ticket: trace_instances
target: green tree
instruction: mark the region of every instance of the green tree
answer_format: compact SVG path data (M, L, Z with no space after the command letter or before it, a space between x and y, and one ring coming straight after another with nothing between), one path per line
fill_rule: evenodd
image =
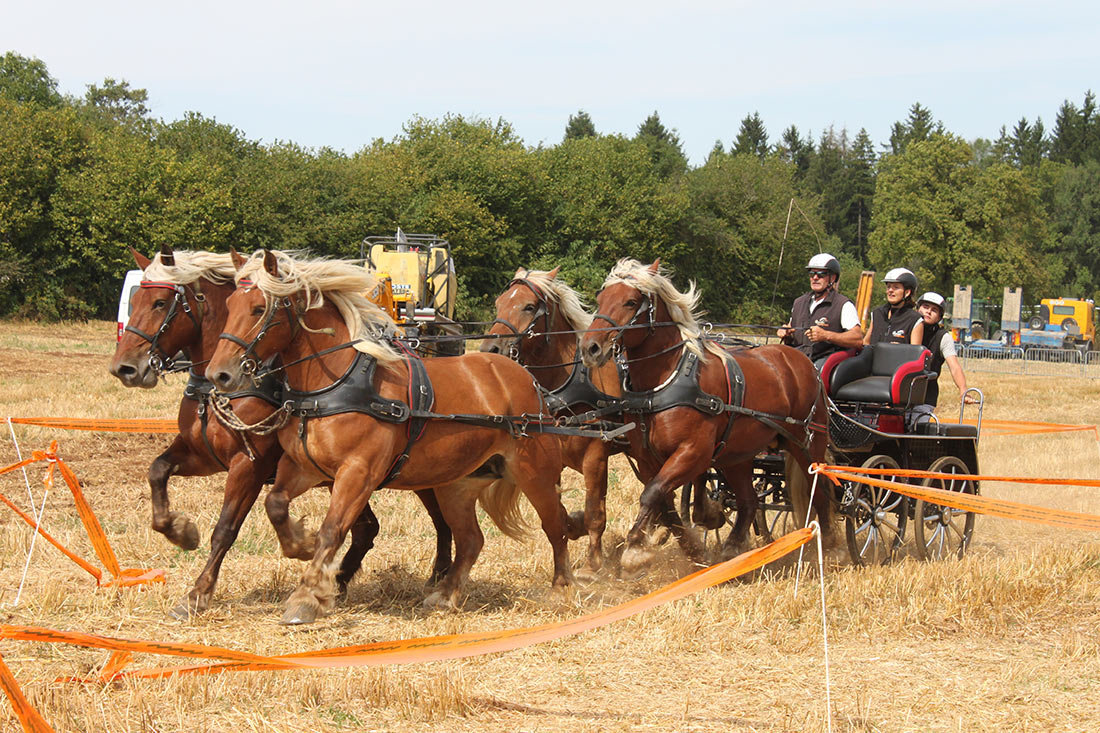
M587 137L594 137L598 135L594 124L588 113L582 109L575 115L570 115L565 131L564 140L569 140Z
M792 163L795 167L797 179L801 180L806 174L810 167L814 154L814 148L812 140L802 138L798 129L795 125L791 125L782 132L781 140L777 147L777 152L782 160Z
M37 58L27 58L10 51L0 57L0 98L22 103L33 103L45 106L54 106L61 103L62 98L57 89L58 81L50 76L46 64Z
M651 160L658 174L663 178L669 178L683 174L687 169L687 159L683 152L681 142L675 130L668 130L660 120L658 113L654 111L639 127L635 139L643 143L649 150Z
M99 116L115 123L135 127L143 127L148 129L149 119L149 110L146 104L149 95L145 89L132 89L127 81L117 81L112 78L106 78L101 86L88 85L85 97L85 103L92 112Z
M1052 164L1044 165L1042 172L1050 175L1040 176L1049 192L1049 243L1047 248L1046 267L1059 294L1090 298L1100 289L1100 161L1089 160L1078 166Z
M817 196L799 194L794 181L795 166L772 155L762 160L746 155L712 156L705 165L690 172L684 179L688 200L684 239L687 245L673 263L682 279L694 278L702 289L704 306L716 321L732 317L754 322L773 322L789 313L790 302L805 288L804 266L809 257L831 245L824 235ZM788 226L787 211L794 211ZM782 269L777 271L782 250Z
M944 129L941 122L934 122L931 111L917 102L910 108L908 118L904 121L895 122L891 129L890 142L890 149L893 154L899 154L905 151L909 144L916 141L928 141L933 134L944 134Z
M937 134L927 141L913 140L902 154L887 156L880 164L875 195L875 216L869 244L869 260L880 269L904 265L915 271L924 287L950 293L953 283L971 283L978 294L989 298L998 295L1004 285L1022 285L1031 292L1044 291L1049 276L1042 266L1039 248L1046 236L1038 191L1021 171L1005 164L994 164L983 170L973 164L973 152L965 142L951 135Z
M762 158L768 154L769 149L767 133L763 121L758 112L754 112L753 114L745 117L741 122L738 134L733 144L732 153L750 155Z

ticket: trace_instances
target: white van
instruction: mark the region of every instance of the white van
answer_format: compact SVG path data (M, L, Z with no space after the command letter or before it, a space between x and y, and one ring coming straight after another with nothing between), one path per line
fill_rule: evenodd
M126 273L120 296L117 320L117 328L116 341L120 341L131 313L131 298L140 286L143 274L143 270L130 270Z

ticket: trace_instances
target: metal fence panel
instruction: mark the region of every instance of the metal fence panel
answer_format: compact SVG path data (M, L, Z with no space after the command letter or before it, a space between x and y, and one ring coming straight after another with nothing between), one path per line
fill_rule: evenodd
M966 345L961 345L957 349L964 371L1001 373L1006 374L1024 374L1024 350L1019 347L1011 347L996 349L991 349Z

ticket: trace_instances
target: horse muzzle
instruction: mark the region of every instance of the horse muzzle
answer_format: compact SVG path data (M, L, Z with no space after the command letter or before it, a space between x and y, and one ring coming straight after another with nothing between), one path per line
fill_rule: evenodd
M114 359L109 368L110 373L121 381L124 386L129 388L138 387L146 389L150 389L156 386L158 382L157 372L151 366L148 355L138 358Z
M212 369L208 368L206 375L216 386L217 390L224 393L242 390L251 384L250 378L238 364L226 364Z
M585 366L591 369L601 367L607 362L611 355L610 343L600 343L590 338L586 338L581 340L580 349L581 358Z

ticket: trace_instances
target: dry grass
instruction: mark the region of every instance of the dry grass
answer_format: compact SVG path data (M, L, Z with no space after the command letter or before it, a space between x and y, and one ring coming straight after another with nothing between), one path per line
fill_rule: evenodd
M532 730L822 730L826 727L821 619L817 587L804 585L796 597L793 579L782 573L772 579L726 585L595 632L528 649L459 661L377 669L229 675L84 687L51 683L51 677L96 671L108 654L66 647L7 642L0 649L34 704L59 731ZM144 590L95 590L86 575L43 543L37 545L20 604L12 607L31 535L24 525L0 508L0 621L141 638L207 643L264 653L281 653L404 637L517 627L573 617L637 596L683 574L687 566L671 543L662 550L662 562L646 578L631 582L602 577L564 600L550 592L550 556L545 541L519 547L483 522L488 540L462 613L432 614L418 608L432 555L431 526L411 496L382 493L372 502L383 523L379 542L337 613L304 630L277 625L282 602L298 581L301 564L281 557L262 511L251 515L224 567L213 610L191 623L170 621L165 612L186 592L205 559L205 551L182 553L150 530L146 467L166 443L166 436L114 436L16 427L24 452L59 438L61 454L78 474L124 566L167 568L168 585ZM927 565L910 560L893 567L865 570L841 567L826 572L834 727L840 730L1084 730L1100 725L1100 541L1091 535L980 517L973 551L963 560ZM104 369L114 344L111 322L57 327L0 323L0 415L166 417L174 414L183 379L151 391L124 390ZM1100 383L971 374L970 381L986 391L990 418L1090 422L1100 399ZM1097 448L1089 434L984 438L979 455L984 473L1098 477ZM983 493L1080 511L1100 511L1095 490L986 484ZM220 506L221 478L173 480L172 498L208 535ZM610 492L611 547L630 526L639 486L618 459ZM92 556L63 487L47 501L47 527L57 538ZM316 526L325 510L325 496L317 491L298 500L295 511ZM20 475L0 477L0 492L25 503L27 494ZM578 475L566 473L565 502L579 508L583 492ZM0 730L19 729L8 708L0 704ZM0 464L16 460L9 441L0 448ZM42 470L30 473L37 493ZM164 662L147 656L142 667Z

